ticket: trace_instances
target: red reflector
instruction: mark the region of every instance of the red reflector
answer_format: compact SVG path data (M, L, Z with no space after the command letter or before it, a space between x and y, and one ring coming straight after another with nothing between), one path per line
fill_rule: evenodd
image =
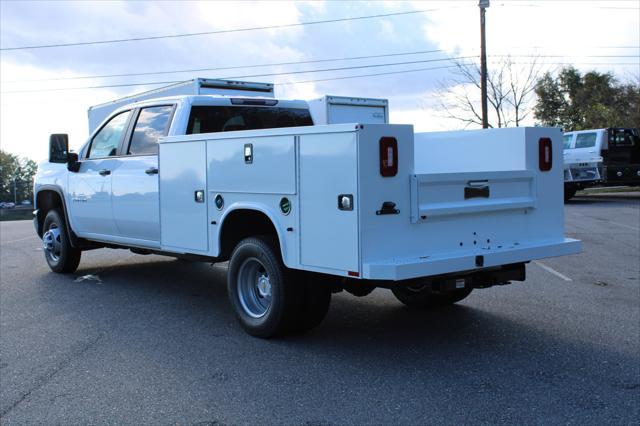
M539 167L540 171L547 171L551 170L553 162L552 147L552 142L550 138L539 138Z
M380 156L380 174L384 177L391 177L396 176L398 169L398 153L397 140L392 137L382 137L379 142Z
M348 271L348 275L354 277L359 277L359 272L352 271Z

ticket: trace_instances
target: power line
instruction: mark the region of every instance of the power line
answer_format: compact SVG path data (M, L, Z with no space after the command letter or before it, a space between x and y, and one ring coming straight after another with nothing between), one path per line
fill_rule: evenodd
M290 85L309 83L332 81L369 77L388 75L408 73L433 70L452 68L456 68L458 65L448 65L446 66L432 67L426 68L422 68L406 70L395 71L376 73L362 74L350 76L335 77L323 79L318 79L302 81L289 82L277 83L273 84L277 86Z
M497 54L487 55L493 57L500 57L523 58L565 58L569 57L588 58L639 58L639 55L541 55L531 54L525 55Z
M161 71L132 73L112 74L86 76L64 77L42 79L14 80L4 81L4 83L31 82L54 81L90 79L141 76L184 73L189 72L214 71L253 68L290 65L296 65L327 62L368 59L410 55L416 55L442 52L445 50L439 49L434 50L418 51L411 52L382 54L374 55L351 57L312 60L289 62L262 64L241 65L224 67L202 68Z
M183 33L167 35L151 36L129 38L105 40L98 40L83 42L65 43L41 45L35 45L14 47L0 48L0 51L8 51L38 49L51 48L80 46L132 42L173 38L180 38L231 33L284 28L288 28L312 25L360 20L374 19L378 18L409 15L442 10L441 7L436 9L426 9L371 15L321 20L287 24L253 27L231 29L190 33ZM453 9L469 6L455 6L444 9Z
M297 65L316 63L357 60L401 56L416 55L443 52L443 49L407 52L401 52L373 55L323 59L300 61L260 64L238 65L234 66L172 70L148 72L93 75L87 76L64 77L41 79L13 80L4 81L1 83L24 83L31 82L62 81L105 78L111 78L174 74L191 72L212 71L216 71L276 66ZM555 58L574 57L597 58L635 58L639 55L577 55L573 56L561 55L507 55L495 54L488 57L537 58Z
M234 76L223 77L223 79L237 79L261 77L267 77L299 74L320 72L341 71L347 70L372 68L390 66L406 65L422 63L427 63L447 61L473 58L476 56L462 56L460 57L433 59L414 61L407 61L391 63L362 65L356 66L342 67L308 70L258 74ZM41 89L25 90L5 91L0 93L22 93L46 91L58 91L71 90L92 89L111 88L148 85L161 84L170 84L182 82L182 80L155 82L143 83L130 83L90 86L84 87L77 87L50 89Z
M141 86L151 86L163 84L173 84L186 82L184 80L173 80L169 81L161 81L138 83L127 83L96 86L76 87L24 90L16 90L0 92L4 94L19 93L51 92L73 90L86 90ZM291 82L275 83L278 86L297 84L342 80L387 75L402 74L423 71L452 68L457 68L459 65L446 65L437 67L411 69L407 70L391 71L377 73L361 74L350 76L332 77L321 79L317 79ZM423 61L399 62L396 63L337 68L330 69L310 70L287 73L276 73L248 76L220 77L224 79L275 76L280 76L294 74L346 70L417 63L475 58L475 56L465 56L461 57ZM628 62L544 62L537 64L544 65L596 65L609 66L613 65L620 66L637 66L637 64ZM533 62L514 62L515 65L533 65ZM470 63L463 63L460 65L470 65Z

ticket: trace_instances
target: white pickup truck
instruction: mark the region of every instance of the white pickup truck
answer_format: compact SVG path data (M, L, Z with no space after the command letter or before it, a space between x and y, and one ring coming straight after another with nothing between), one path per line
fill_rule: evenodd
M606 128L566 132L563 137L564 153L564 187L565 201L570 200L579 190L594 186L640 186L640 136L636 128Z
M45 259L53 271L66 274L77 270L82 251L100 248L124 248L140 254L152 253L212 262L228 261L228 295L240 323L252 336L268 337L309 329L320 323L328 309L332 292L344 290L361 297L378 287L388 288L405 305L421 308L449 305L467 297L473 289L525 280L525 264L534 259L578 253L581 242L564 237L563 202L562 133L556 128L522 128L414 134L412 126L362 123L314 125L305 101L202 95L184 95L144 100L115 108L76 153L69 152L67 135L51 135L50 159L40 166L35 183L35 228L43 242Z

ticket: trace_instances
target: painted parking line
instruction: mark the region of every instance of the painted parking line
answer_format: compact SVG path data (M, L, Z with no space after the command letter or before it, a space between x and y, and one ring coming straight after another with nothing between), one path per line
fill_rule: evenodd
M0 240L0 244L9 244L24 241L29 239L38 238L34 235L30 236L14 240L6 241L4 241Z
M544 264L539 261L533 261L533 264L534 263L546 271L565 281L570 282L572 281L572 279L563 274Z
M640 228L629 225L624 224L612 221L608 221L608 223L619 226L623 227L636 231L640 231Z

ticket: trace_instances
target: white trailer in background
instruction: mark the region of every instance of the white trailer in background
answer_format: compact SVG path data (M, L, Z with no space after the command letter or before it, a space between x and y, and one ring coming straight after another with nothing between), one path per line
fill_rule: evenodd
M326 95L321 98L308 101L309 108L315 125L350 123L373 124L389 124L389 107L387 99L365 98Z

